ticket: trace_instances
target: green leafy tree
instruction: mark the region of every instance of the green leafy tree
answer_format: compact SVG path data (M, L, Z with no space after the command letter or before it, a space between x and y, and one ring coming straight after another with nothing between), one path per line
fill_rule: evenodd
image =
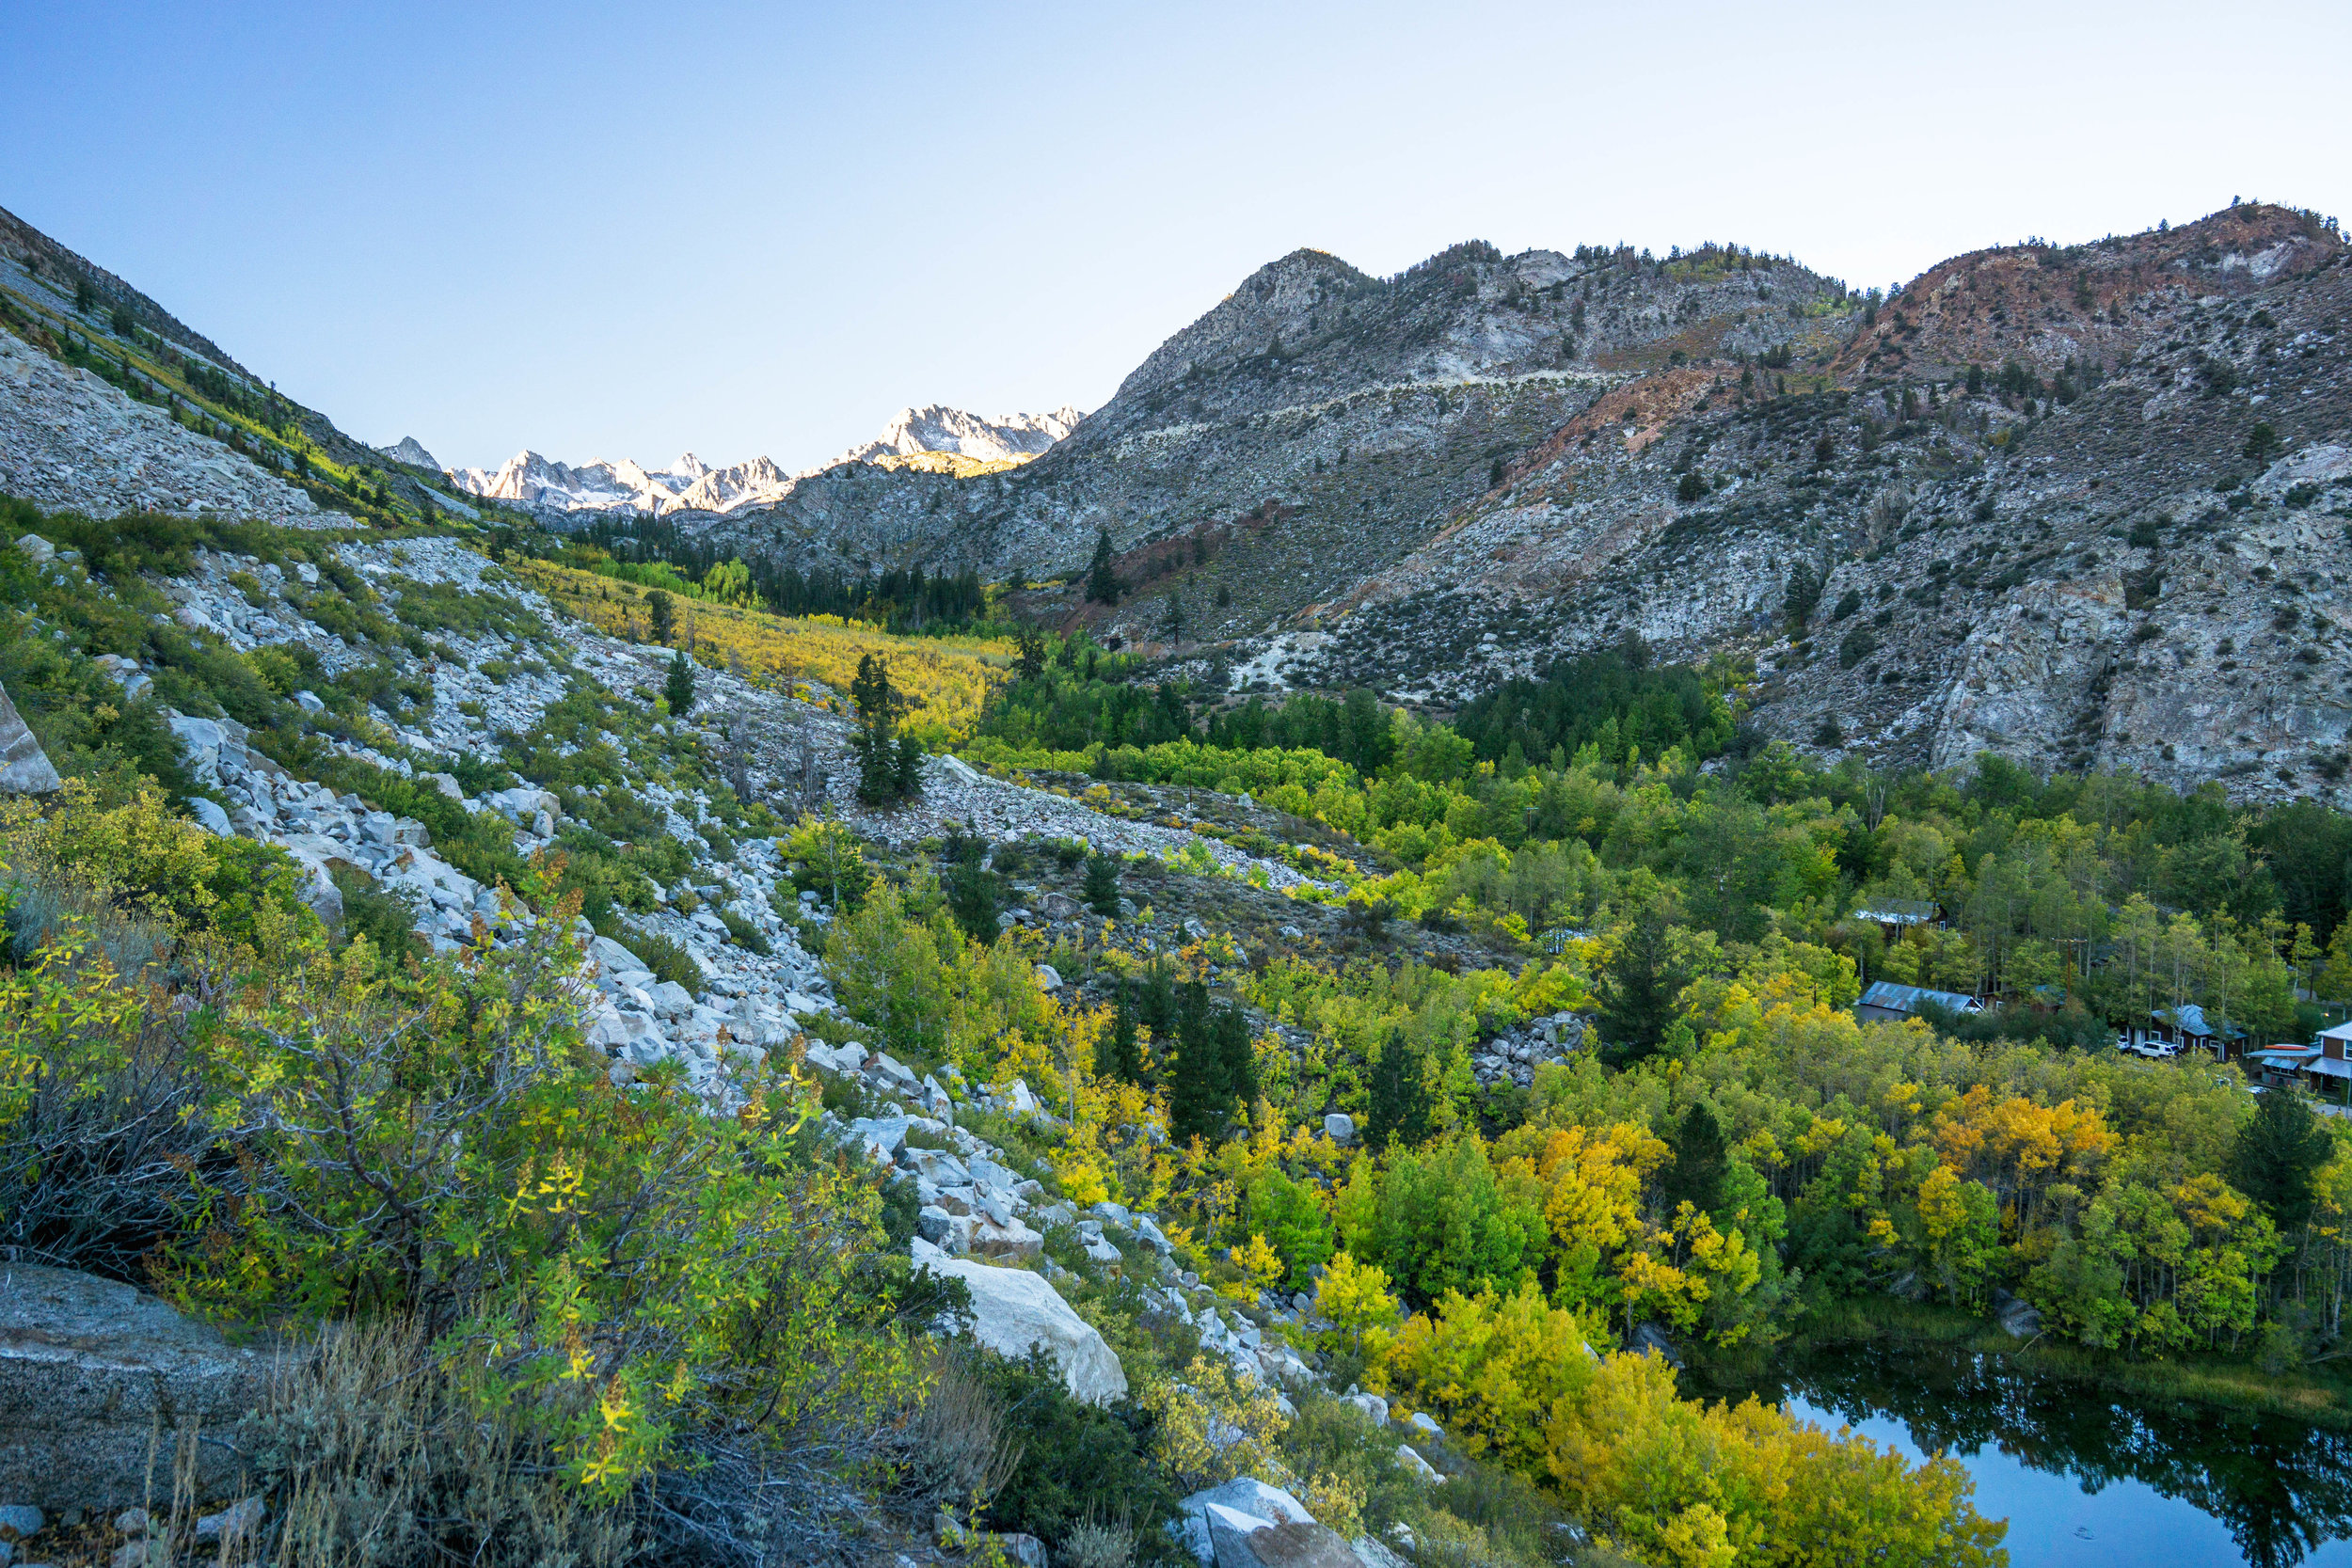
M1315 1266L1327 1263L1336 1250L1330 1218L1311 1189L1275 1167L1268 1167L1249 1187L1243 1227L1245 1234L1262 1235L1282 1259L1286 1269L1284 1283L1294 1290L1309 1289Z
M672 718L683 719L691 713L696 702L694 668L682 650L675 653L669 666L664 687L664 696Z
M674 600L669 594L657 589L645 595L650 631L655 641L665 645L669 642L675 625Z
M1506 1176L1496 1168L1482 1139L1469 1133L1451 1142L1391 1154L1368 1214L1353 1181L1342 1204L1343 1215L1359 1223L1363 1234L1349 1232L1350 1248L1359 1259L1376 1260L1396 1280L1430 1301L1452 1290L1473 1292L1486 1284L1506 1291L1530 1276L1542 1260L1548 1238L1539 1186L1533 1178ZM1369 1180L1369 1165L1358 1166Z

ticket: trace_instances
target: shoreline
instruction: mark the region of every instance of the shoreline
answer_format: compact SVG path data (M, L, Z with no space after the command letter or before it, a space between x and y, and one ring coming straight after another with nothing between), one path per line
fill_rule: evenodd
M1689 1364L1678 1379L1688 1396L1709 1399L1737 1398L1810 1358L1858 1344L1884 1344L1994 1356L2022 1370L2140 1400L2175 1402L2246 1414L2280 1417L2341 1430L2352 1430L2352 1363L2334 1375L2303 1366L2270 1374L2254 1362L2211 1352L2182 1359L2138 1360L2041 1338L2015 1341L1993 1321L1952 1307L1885 1300L1845 1300L1806 1321L1805 1327L1762 1352L1685 1350Z

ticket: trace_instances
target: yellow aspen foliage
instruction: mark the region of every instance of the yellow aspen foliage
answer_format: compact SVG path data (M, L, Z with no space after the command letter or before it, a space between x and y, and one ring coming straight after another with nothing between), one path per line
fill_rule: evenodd
M1385 1357L1394 1338L1399 1307L1385 1272L1376 1266L1358 1263L1351 1254L1343 1250L1330 1259L1315 1292L1313 1315L1333 1324L1329 1338L1361 1353L1368 1384L1376 1389L1385 1388Z
M1234 1249L1233 1260L1242 1273L1242 1284L1248 1289L1249 1299L1254 1300L1257 1292L1279 1282L1286 1271L1282 1259L1261 1234L1252 1233L1245 1244Z
M2009 1200L2011 1223L2025 1224L2047 1185L2061 1179L2088 1186L2096 1165L2113 1147L2113 1137L2097 1109L2069 1099L2048 1108L2016 1094L1997 1099L1980 1083L1938 1109L1927 1134L1941 1160L1959 1174L1976 1178Z
M1400 1330L1386 1360L1389 1383L1405 1401L1438 1412L1454 1438L1472 1454L1494 1454L1516 1468L1534 1472L1544 1460L1543 1421L1555 1402L1591 1379L1595 1366L1582 1325L1572 1313L1548 1306L1532 1281L1506 1296L1486 1288L1473 1297L1449 1291L1430 1315L1416 1316Z
M1503 1168L1530 1171L1543 1186L1543 1215L1557 1244L1558 1287L1555 1297L1573 1307L1599 1301L1611 1261L1625 1247L1641 1243L1645 1227L1640 1212L1644 1183L1664 1160L1668 1149L1662 1140L1637 1124L1621 1122L1601 1131L1572 1126L1542 1131L1543 1143L1533 1154L1505 1162ZM1508 1135L1499 1150L1525 1148L1524 1138Z
M1972 1507L1973 1481L1956 1462L1940 1456L1914 1468L1896 1452L1847 1433L1831 1434L1751 1399L1735 1407L1677 1399L1672 1369L1659 1356L1618 1354L1606 1358L1572 1393L1554 1402L1544 1426L1545 1470L1571 1505L1617 1544L1650 1563L1724 1562L1799 1568L1866 1562L1985 1568L2005 1560L1998 1548L2006 1525L1983 1519Z

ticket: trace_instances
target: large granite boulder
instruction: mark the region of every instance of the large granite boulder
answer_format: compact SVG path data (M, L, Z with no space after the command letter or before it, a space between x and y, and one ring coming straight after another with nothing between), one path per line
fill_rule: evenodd
M1246 1477L1190 1495L1182 1501L1180 1521L1172 1527L1201 1568L1362 1568L1362 1559L1342 1536L1316 1521L1294 1495L1256 1479Z
M112 1509L139 1505L146 1499L151 1442L159 1422L166 1487L175 1433L192 1424L223 1434L253 1407L267 1374L267 1355L229 1346L218 1333L129 1286L66 1270L19 1265L0 1268L0 1499L48 1509ZM207 1495L224 1494L237 1480L236 1460L226 1448L200 1444L199 1483Z
M4 689L0 689L0 793L25 794L44 794L58 789L62 782L38 740L15 708Z
M1043 1346L1063 1373L1065 1385L1073 1398L1102 1405L1127 1395L1128 1384L1117 1355L1093 1327L1080 1319L1043 1275L1014 1268L1000 1268L963 1259L929 1259L919 1266L936 1274L962 1280L970 1292L974 1314L974 1338L984 1347L1013 1359L1026 1358L1033 1348Z

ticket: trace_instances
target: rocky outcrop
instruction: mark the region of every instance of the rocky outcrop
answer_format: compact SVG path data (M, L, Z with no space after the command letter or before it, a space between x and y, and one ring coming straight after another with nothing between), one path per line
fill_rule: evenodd
M716 544L802 566L913 563L1037 576L1083 568L1100 529L1108 528L1136 594L1120 608L1088 607L1073 593L1041 592L1023 604L1030 614L1155 638L1167 593L1183 585L1191 640L1277 631L1422 542L1451 509L1487 491L1497 462L1527 450L1636 369L1704 348L1765 348L1823 333L1805 310L1836 303L1837 286L1786 261L1749 256L1704 268L1618 251L1501 253L1474 243L1454 247L1393 278L1375 278L1323 252L1300 251L1268 265L1162 346L1066 438L1017 471L927 485L839 468L777 502L705 524Z
M167 1470L174 1434L191 1426L223 1432L251 1408L269 1363L262 1352L230 1347L215 1330L183 1317L167 1304L132 1287L69 1271L18 1265L0 1268L0 1498L42 1509L131 1507L147 1497L149 1457L161 1430L162 1463ZM233 1454L215 1443L199 1445L199 1486L210 1497L233 1484L237 1468Z
M1748 713L1766 731L1829 758L1852 750L1883 766L1964 767L1986 750L2038 768L2124 769L2180 787L2220 778L2237 800L2347 800L2352 763L2352 603L2339 585L2352 505L2352 252L2316 219L2249 206L2181 228L2072 247L2010 247L1945 262L1874 313L1826 318L1850 338L1784 370L1712 356L1627 382L1525 454L1394 566L1370 574L1334 606L1345 618L1280 674L1294 684L1361 684L1442 707L1570 655L1639 639L1661 658L1754 657Z
M1025 1358L1034 1348L1044 1348L1063 1372L1064 1385L1074 1399L1103 1405L1126 1395L1128 1383L1118 1357L1093 1327L1081 1321L1044 1276L1016 1268L998 1268L964 1259L935 1258L924 1260L920 1266L932 1273L962 1281L970 1292L974 1315L973 1335L982 1346L1012 1359Z

